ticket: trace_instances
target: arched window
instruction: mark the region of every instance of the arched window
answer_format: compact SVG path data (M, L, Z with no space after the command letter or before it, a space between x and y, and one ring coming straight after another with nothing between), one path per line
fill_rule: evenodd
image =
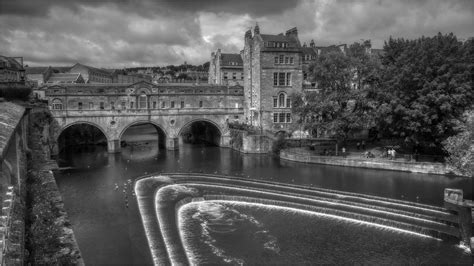
M61 110L63 109L63 105L61 100L59 99L54 99L52 102L52 109L55 110Z
M281 108L285 107L286 99L286 94L284 93L280 93L278 99L280 109Z
M147 109L147 95L144 93L142 93L139 97L139 103L138 108L141 109Z

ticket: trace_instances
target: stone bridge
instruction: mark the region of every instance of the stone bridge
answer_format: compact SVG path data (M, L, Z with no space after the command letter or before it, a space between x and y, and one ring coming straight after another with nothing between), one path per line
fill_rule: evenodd
M203 122L217 129L219 133L217 143L221 146L229 146L230 134L227 122L243 119L243 88L239 86L231 87L223 86L191 84L153 84L145 82L141 82L133 84L66 84L48 86L45 93L52 114L59 125L58 137L67 128L73 125L82 124L92 125L100 129L107 139L109 153L120 152L120 142L123 134L131 126L141 124L151 124L156 127L160 136L164 137L166 148L173 150L179 148L180 140L186 128L196 122Z

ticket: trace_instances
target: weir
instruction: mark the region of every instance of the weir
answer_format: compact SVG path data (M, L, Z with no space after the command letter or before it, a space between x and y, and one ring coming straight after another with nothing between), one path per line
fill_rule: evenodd
M461 234L465 240L468 225L465 221L461 212L456 213L444 208L411 202L347 192L262 181L252 180L234 177L213 175L180 173L170 173L171 174L150 175L136 181L135 187L140 213L155 264L182 264L193 263L188 256L192 253L182 241L182 233L179 228L179 210L191 202L204 201L210 202L215 201L240 202L248 204L258 204L311 212L320 215L348 221L356 222L421 237L435 238L441 240L459 238Z

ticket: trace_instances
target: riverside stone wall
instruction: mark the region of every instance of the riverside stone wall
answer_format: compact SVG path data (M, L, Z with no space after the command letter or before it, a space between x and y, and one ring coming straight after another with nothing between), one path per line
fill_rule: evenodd
M288 148L290 149L285 149L280 152L280 158L286 160L308 163L326 164L331 165L355 167L381 169L411 172L418 173L437 174L444 175L453 174L453 171L443 163L413 162L409 162L372 158L367 159L363 158L358 159L329 156L321 156L313 155L302 149L298 148Z

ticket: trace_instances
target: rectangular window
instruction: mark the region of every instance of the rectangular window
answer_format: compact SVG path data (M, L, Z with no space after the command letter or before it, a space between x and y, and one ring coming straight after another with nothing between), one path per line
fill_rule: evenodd
M277 55L274 59L274 63L277 64L279 63L279 58Z
M93 102L89 102L89 109L92 110L94 106Z
M291 107L291 100L292 99L288 98L286 100L286 107L289 108Z
M278 85L280 86L284 86L285 84L285 73L279 73Z
M180 108L184 108L184 101L181 101L180 106Z
M123 100L121 104L122 110L125 110L126 108L126 102L124 101Z
M111 104L111 110L115 110L115 103L113 102L109 103Z
M290 64L294 64L294 58L292 57L290 57Z
M291 86L291 73L286 73L286 84L284 85L288 86Z
M285 57L285 64L289 64L289 57Z
M100 110L104 110L105 107L104 102L100 102Z
M170 106L170 108L174 108L174 103L175 105L174 101L171 101Z
M305 81L307 78L307 73L305 72L303 72L303 77Z
M232 79L235 80L236 80L236 73L231 74L233 75Z
M284 63L284 55L280 55L279 59L279 63L282 64Z
M134 101L130 102L130 109L133 109L134 107L134 102L132 102Z
M278 113L274 113L273 116L273 121L274 123L278 123Z
M153 101L153 109L156 109L156 103L157 105L156 101Z
M273 106L274 108L278 107L278 100L275 96L273 99Z
M291 114L290 113L286 113L286 121L287 123L291 123Z
M161 105L162 110L163 109L166 108L166 102L163 101Z
M83 105L82 102L78 102L78 109L81 110L83 109Z
M199 101L199 107L202 108L203 106L203 101Z
M274 75L273 80L274 78L274 86L278 86L278 73L275 72Z
M279 113L279 122L281 123L285 123L285 117L286 119L285 114L286 113Z

